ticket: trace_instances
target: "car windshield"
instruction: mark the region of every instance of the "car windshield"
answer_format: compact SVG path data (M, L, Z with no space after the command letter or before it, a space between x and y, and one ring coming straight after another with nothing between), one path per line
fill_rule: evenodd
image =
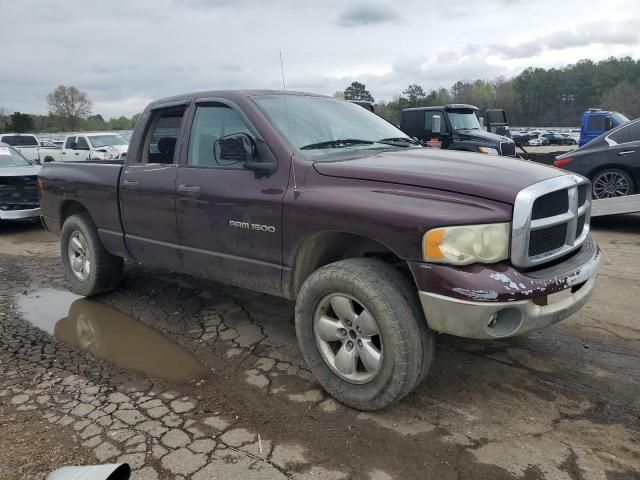
M120 135L93 135L88 137L91 144L93 148L97 148L116 145L127 145L128 143L127 139Z
M375 114L360 106L349 102L330 98L298 95L265 95L252 98L271 120L276 127L295 149L302 150L315 157L333 153L337 149L361 149L405 147L420 145L396 127Z
M612 116L616 121L618 126L628 122L629 120L626 116L618 112L614 112L613 111Z
M456 130L477 130L481 129L478 119L475 114L472 110L465 110L461 111L448 111L447 113L453 129Z
M34 164L32 163L11 147L7 146L0 145L0 168L30 166Z

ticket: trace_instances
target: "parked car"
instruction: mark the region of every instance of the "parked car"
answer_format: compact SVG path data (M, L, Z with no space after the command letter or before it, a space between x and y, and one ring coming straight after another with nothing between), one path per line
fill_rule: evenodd
M568 145L575 144L575 141L567 136L561 134L556 132L547 132L549 133L542 134L541 137L547 139L550 145Z
M12 133L0 134L0 142L11 146L29 160L36 162L39 162L39 143L37 137L31 134Z
M410 108L401 111L400 128L408 135L437 148L484 153L494 155L516 156L515 142L508 137L482 130L477 115L478 108L471 105L451 104L446 106Z
M40 213L37 185L37 177L41 167L29 160L8 144L0 143L0 221L12 220L39 219Z
M580 174L590 179L593 187L593 198L600 199L630 195L638 192L640 184L640 118L617 127L573 151L557 157L554 163L556 167Z
M542 146L549 145L550 143L549 139L545 137L542 135L538 136L534 136L532 137L530 136L528 142L527 140L527 145L532 146Z
M55 148L57 147L55 143L52 141L48 140L44 140L40 139L39 142L39 146L42 148Z
M213 91L173 97L151 103L136 124L126 161L45 163L40 174L42 213L47 229L60 235L61 259L70 288L81 295L92 295L116 288L123 273L123 258L295 300L295 328L303 357L320 384L335 398L356 409L377 410L403 397L425 378L434 357L434 332L481 339L503 338L538 330L566 318L582 307L595 287L601 252L589 234L590 202L587 179L546 166L466 152L426 148L383 119L353 103L317 95L268 91Z
M621 113L612 111L605 111L595 108L591 108L582 114L579 146L582 146L606 132L629 121L629 119Z
M60 156L59 160L64 161L110 160L123 159L126 157L129 143L127 139L121 135L107 132L101 133L73 134L66 137L63 148L60 152ZM53 160L58 160L58 158L53 157Z

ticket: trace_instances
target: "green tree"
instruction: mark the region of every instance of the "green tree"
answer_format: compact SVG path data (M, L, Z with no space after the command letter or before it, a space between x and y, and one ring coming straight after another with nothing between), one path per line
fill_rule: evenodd
M426 94L422 87L416 84L411 84L402 92L402 96L406 99L408 105L415 107L419 106L426 98Z
M345 89L344 94L344 98L347 100L366 101L373 102L374 99L370 92L366 88L366 86L362 83L354 81Z
M27 114L23 114L19 112L14 112L10 117L10 125L9 129L13 131L13 132L22 133L30 131L33 129L33 120L31 116Z
M95 114L97 115L92 115L87 118L84 126L86 130L91 131L95 131L104 130L106 127L106 123L104 119L100 114Z
M108 123L109 129L114 130L127 130L132 128L132 124L131 119L124 116L121 116L117 118L111 118Z

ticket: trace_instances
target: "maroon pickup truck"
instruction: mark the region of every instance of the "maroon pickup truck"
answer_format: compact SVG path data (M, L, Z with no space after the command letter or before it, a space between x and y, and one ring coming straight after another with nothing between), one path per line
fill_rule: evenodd
M172 97L149 104L135 127L125 162L45 163L40 174L42 216L48 229L61 235L61 253L67 279L75 292L89 296L115 288L121 279L124 259L198 276L295 300L295 320L300 349L310 369L327 392L347 405L364 410L380 409L410 392L426 375L432 362L435 332L479 339L501 338L524 334L558 322L582 308L594 288L601 252L589 234L591 187L585 178L523 160L425 148L380 117L352 103L316 95L267 91L215 91Z

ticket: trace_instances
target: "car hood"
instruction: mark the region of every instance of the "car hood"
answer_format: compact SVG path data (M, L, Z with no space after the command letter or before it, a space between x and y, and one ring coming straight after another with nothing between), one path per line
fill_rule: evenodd
M358 179L400 184L454 192L513 204L519 191L530 185L547 179L565 174L561 170L527 161L506 157L466 152L441 150L429 148L412 149L377 152L370 155L332 161L314 162L314 168L318 173L327 176Z
M41 167L38 165L30 165L32 166L14 167L0 167L0 177L6 177L29 176L36 176L39 174Z
M128 151L128 144L126 145L110 145L99 147L94 148L94 150L98 151L103 150L116 150L120 153L124 153Z
M500 135L482 130L474 129L467 130L457 130L456 132L457 136L463 139L475 140L481 142L493 144L504 142L513 142L510 138Z

